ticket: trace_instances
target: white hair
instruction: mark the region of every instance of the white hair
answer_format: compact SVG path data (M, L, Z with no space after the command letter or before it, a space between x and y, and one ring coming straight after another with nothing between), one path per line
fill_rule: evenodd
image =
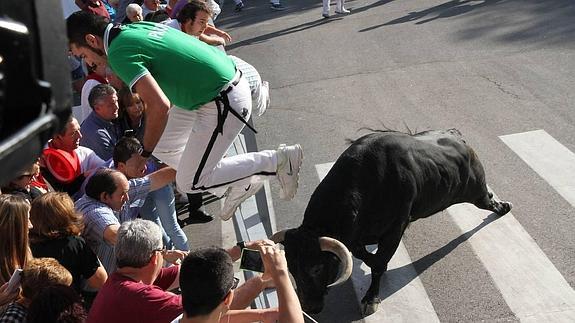
M141 6L135 3L130 3L126 8L126 15L130 16L135 14L142 13L142 9Z

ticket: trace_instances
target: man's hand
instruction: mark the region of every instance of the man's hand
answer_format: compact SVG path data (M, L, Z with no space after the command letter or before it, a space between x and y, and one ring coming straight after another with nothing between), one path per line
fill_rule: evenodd
M268 246L274 246L275 244L274 242L268 239L260 239L262 240L257 240L245 242L245 244L246 248L256 250L260 250L261 247Z
M183 259L188 253L187 251L175 250L168 250L163 254L164 260L173 264L180 264Z
M270 246L261 246L260 251L264 265L265 270L264 275L268 274L275 280L282 275L287 275L288 271L287 263L284 251L276 247Z

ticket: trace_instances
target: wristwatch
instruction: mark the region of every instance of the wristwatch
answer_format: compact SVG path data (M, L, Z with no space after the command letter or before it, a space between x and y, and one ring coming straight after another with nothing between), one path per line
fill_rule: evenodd
M240 248L240 252L241 251L246 248L245 242L243 241L238 241L236 245Z
M140 154L142 157L147 158L148 158L152 155L153 151L148 151L146 150L144 148Z

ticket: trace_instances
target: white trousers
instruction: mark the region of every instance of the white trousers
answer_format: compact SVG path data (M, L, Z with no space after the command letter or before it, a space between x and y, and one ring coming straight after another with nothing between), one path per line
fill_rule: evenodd
M323 12L321 13L329 15L330 11L330 0L323 0ZM336 11L341 11L345 8L344 7L345 0L336 0Z
M229 186L246 186L251 183L262 181L268 176L274 176L277 169L277 153L274 149L248 153L222 158L244 126L244 123L229 112L223 124L223 132L219 133L216 129L218 124L218 110L216 104L212 101L195 110L191 111L175 107L170 110L167 125L154 151L154 155L163 162L177 170L176 181L179 190L188 193L197 193L203 191L208 191L217 196L222 196ZM231 108L248 120L251 114L252 101L250 88L247 82L243 76L239 82L227 95Z

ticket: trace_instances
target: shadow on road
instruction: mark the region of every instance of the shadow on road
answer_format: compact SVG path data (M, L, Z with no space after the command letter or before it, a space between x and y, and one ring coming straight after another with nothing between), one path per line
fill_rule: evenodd
M406 15L387 22L357 30L361 32L368 32L380 28L399 24L410 23L421 25L438 20L465 18L461 28L454 30L457 39L463 41L472 40L478 38L491 38L496 41L503 42L540 42L544 44L557 44L572 43L575 39L573 35L575 31L575 2L568 0L552 0L548 1L528 0L512 0L508 1L496 0L452 0L432 7L410 12Z

